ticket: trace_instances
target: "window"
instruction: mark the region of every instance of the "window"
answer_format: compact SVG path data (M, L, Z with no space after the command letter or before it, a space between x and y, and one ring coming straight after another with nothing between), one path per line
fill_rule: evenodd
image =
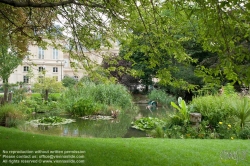
M54 78L57 82L58 80L58 76L53 76L53 80Z
M28 72L29 70L29 66L24 66L23 70L24 72Z
M58 59L58 50L54 48L53 49L53 59Z
M39 59L44 59L44 52L43 48L39 47L39 51L38 56Z
M25 83L29 83L29 77L27 76L23 76L23 82Z
M78 81L78 76L74 76L74 79Z
M57 67L53 67L53 72L58 72L58 68Z
M40 72L44 71L46 69L43 67L39 67L38 70Z

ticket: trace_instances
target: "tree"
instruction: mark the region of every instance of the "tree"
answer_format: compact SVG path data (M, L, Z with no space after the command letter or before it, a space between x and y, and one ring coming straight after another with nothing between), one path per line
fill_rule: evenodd
M2 80L4 84L4 97L3 102L6 102L8 97L8 80L10 76L13 72L16 67L22 62L20 58L18 57L18 53L12 48L9 46L9 42L8 39L7 39L1 35L0 38L2 43L0 46L0 77Z
M45 75L40 77L39 77L37 81L34 85L34 87L38 92L39 90L44 100L47 101L48 99L49 93L54 92L61 92L64 88L61 82L56 81L55 78L49 77L45 77Z
M185 50L183 43L194 40L197 44L201 45L204 52L209 52L211 57L209 58L213 64L207 66L200 64L196 67L199 71L199 76L203 77L205 82L209 83L212 81L219 85L222 83L221 79L235 82L237 80L245 84L249 84L249 61L249 20L249 15L250 3L246 1L229 1L225 2L208 0L209 1L172 1L161 2L151 1L136 3L131 8L129 18L136 20L129 24L127 41L130 45L131 51L126 54L129 59L135 51L143 52L145 56L149 57L148 61L151 67L160 64L166 55L178 62L178 64L193 62L189 60L190 56ZM163 83L173 85L177 82L177 87L179 83L185 86L186 82L176 80L171 73L171 69L167 68L158 70L157 77L164 81ZM141 39L146 40L148 44L143 44L140 42L132 42ZM166 54L161 54L159 50L165 50ZM137 32L140 32L139 36ZM165 81L170 80L170 82Z
M153 68L161 63L165 55L179 63L188 63L192 62L192 58L186 53L183 46L183 42L195 39L202 47L206 51L215 53L217 60L213 68L209 69L202 65L198 66L201 75L208 81L213 80L210 78L224 77L228 80L235 81L239 81L246 84L250 84L249 65L249 35L250 5L249 1L238 1L234 0L222 1L216 1L212 0L202 1L184 0L186 1L175 0L163 1L157 0L145 1L141 0L137 1L133 0L122 1L112 0L89 1L81 0L68 0L54 1L46 0L38 1L34 0L24 1L14 0L10 1L4 0L0 0L1 5L0 10L1 21L1 26L8 30L7 36L17 39L17 35L23 38L22 42L15 43L15 39L13 44L20 49L31 39L36 41L41 44L42 36L45 36L50 39L55 39L56 37L49 34L56 29L52 26L56 21L62 23L64 31L71 36L68 41L70 47L66 49L71 55L71 57L83 62L83 67L90 71L95 68L95 64L84 54L84 50L99 50L101 45L110 46L110 40L114 40L114 38L125 39L129 41L133 39L140 39L145 38L146 42L141 45L138 43L132 46L132 42L128 42L131 49L125 57L129 59L132 51L137 50L147 56L151 68ZM186 83L176 79L171 75L170 68L162 68L157 71L156 76L165 84L171 84L176 86L180 86ZM63 47L64 44L59 44L58 47ZM161 55L165 50L167 54Z
M109 74L108 76L110 77L114 77L118 83L122 84L130 89L131 88L135 85L139 84L139 79L134 77L131 72L132 64L130 61L123 59L121 55L117 56L117 55L112 56L110 55L106 57L105 57L103 61L102 66ZM121 51L122 53L122 50Z

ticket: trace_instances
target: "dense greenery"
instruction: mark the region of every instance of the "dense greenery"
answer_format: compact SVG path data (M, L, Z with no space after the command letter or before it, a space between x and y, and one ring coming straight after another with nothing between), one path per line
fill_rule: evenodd
M141 76L143 82L150 83L152 77L160 78L160 84L166 84L171 87L177 87L177 90L184 89L195 89L198 85L179 77L175 74L181 69L175 66L177 64L189 68L196 67L196 75L200 76L207 84L211 84L219 86L229 81L238 82L241 84L249 85L249 48L249 12L250 6L248 1L238 1L234 0L222 1L216 1L212 0L204 1L192 1L188 0L184 1L175 0L167 1L130 1L117 1L113 0L107 1L103 0L96 2L90 2L86 3L82 0L76 1L49 2L45 0L41 1L22 2L15 0L11 1L1 1L1 15L2 21L0 25L4 37L10 36L11 45L15 46L21 52L27 51L27 45L30 39L39 45L44 47L48 44L43 39L51 39L53 45L69 53L71 58L81 62L79 65L87 70L93 76L97 75L100 76L100 72L92 72L96 67L95 62L91 63L91 59L85 54L85 50L99 50L102 46L109 47L118 39L125 52L124 58L131 61L133 69L130 73L133 76ZM63 44L54 42L64 38L63 34L69 34L67 37L67 47ZM59 18L64 18L63 28L53 25L56 21L60 22ZM215 87L211 85L210 88Z
M26 114L21 111L18 107L17 105L8 104L4 104L6 105L0 106L0 123L1 123L0 125L8 127L16 127L25 120L25 116Z
M171 102L176 100L174 96L171 96L167 94L164 90L160 90L154 89L148 94L148 98L150 101L154 101L158 102L158 105L163 105L161 106L169 107Z
M157 118L147 117L143 117L145 118L141 118L137 120L134 122L132 122L132 128L138 129L143 131L147 130L151 130L157 127L158 126L164 126L164 121L161 120Z
M65 91L62 95L61 104L65 110L74 115L80 116L84 115L97 114L111 114L111 111L119 110L120 111L132 109L134 108L132 101L132 97L125 87L121 85L109 83L107 84L99 83L101 84L96 84L93 82L86 80L78 83L78 86L72 87Z
M224 139L234 139L238 138L243 139L249 139L250 137L249 132L250 134L249 126L250 128L250 111L249 107L250 101L249 97L242 96L236 93L232 85L228 84L227 86L222 87L222 93L214 95L196 96L188 105L180 96L178 99L178 103L171 102L171 106L174 108L174 112L168 112L167 118L163 117L161 119L166 123L159 124L155 123L154 118L142 118L138 120L134 123L135 128L142 130L143 129L152 130L148 134L154 137L177 138L194 138L207 139L205 138L213 139L217 138ZM190 113L200 113L202 117L201 118L201 122L195 123L191 121L190 117Z
M49 93L53 93L51 92L57 93L61 92L65 89L64 88L61 82L58 82L55 78L51 77L45 77L45 73L44 72L44 76L38 77L37 81L34 85L34 90L40 93L42 97L45 101L47 101L49 96Z
M74 86L77 82L78 81L74 78L67 76L66 76L62 79L62 83L64 87L69 87Z

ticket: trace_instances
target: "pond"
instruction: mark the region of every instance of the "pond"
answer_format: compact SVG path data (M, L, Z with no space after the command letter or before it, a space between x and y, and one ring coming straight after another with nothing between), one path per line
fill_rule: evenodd
M75 122L67 124L55 126L45 126L41 125L37 127L38 126L33 126L29 124L25 124L19 128L22 130L29 132L50 135L65 136L74 137L97 138L115 138L119 137L123 138L138 137L147 137L146 132L145 132L131 128L131 122L142 117L146 117L148 116L155 117L159 117L166 116L167 109L161 107L151 113L150 111L146 109L146 104L138 104L139 110L138 112L131 111L126 113L120 114L116 119L108 120L87 120L79 118L74 118ZM50 116L52 115L39 114L35 114L31 119L37 119L46 116ZM73 118L67 115L57 115L65 118Z

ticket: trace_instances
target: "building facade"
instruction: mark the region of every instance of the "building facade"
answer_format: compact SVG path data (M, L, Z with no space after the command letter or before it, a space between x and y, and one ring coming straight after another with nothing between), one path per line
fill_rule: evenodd
M62 50L52 47L54 46L49 46L45 49L36 45L29 45L29 55L26 56L21 65L19 65L9 77L9 83L13 83L22 82L26 84L30 85L36 82L38 78L44 76L49 77L53 77L60 82L65 76L73 77L71 78L79 79L87 73L82 69L78 69L72 68L70 62L72 62L70 58L69 54L62 51ZM102 63L102 59L100 54L107 54L118 55L119 51L119 47L116 43L113 48L109 49L105 48L102 48L102 51L98 53L93 51L86 51L84 52L86 56L100 64ZM79 62L74 61L73 62L78 63Z

